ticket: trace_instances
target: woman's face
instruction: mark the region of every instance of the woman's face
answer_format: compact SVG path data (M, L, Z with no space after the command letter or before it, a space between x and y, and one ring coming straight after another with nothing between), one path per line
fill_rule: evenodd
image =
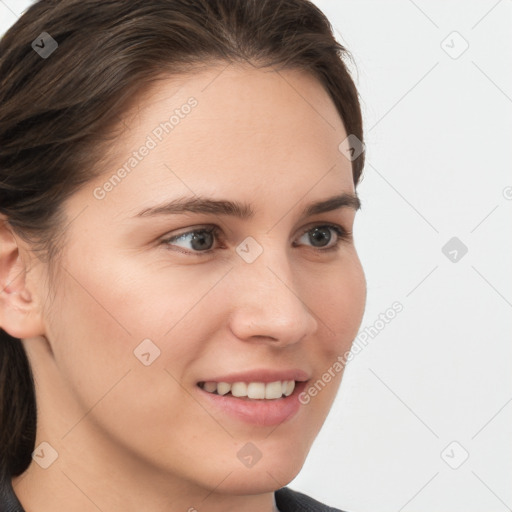
M316 80L300 71L273 71L223 64L184 78L157 82L124 119L127 130L111 149L115 164L65 202L68 233L52 308L43 320L49 350L34 349L33 339L26 340L36 378L41 438L62 453L77 453L76 465L112 467L118 473L138 471L139 482L160 475L169 482L176 477L184 485L237 494L265 492L287 484L298 473L335 397L341 378L339 359L350 347L361 322L366 292L363 272L351 236L355 213L351 162L338 148L347 135L332 100ZM311 208L337 196L343 197L324 208ZM316 394L307 392L318 381Z

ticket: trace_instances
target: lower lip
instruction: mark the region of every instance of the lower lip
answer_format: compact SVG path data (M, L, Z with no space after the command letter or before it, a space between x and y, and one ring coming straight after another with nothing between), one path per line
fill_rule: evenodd
M238 398L231 395L219 395L207 392L197 386L198 389L205 398L217 408L229 415L250 424L261 426L274 426L280 424L289 420L297 414L301 405L298 398L308 382L297 382L293 393L287 397L283 397L278 399L249 399L245 397Z

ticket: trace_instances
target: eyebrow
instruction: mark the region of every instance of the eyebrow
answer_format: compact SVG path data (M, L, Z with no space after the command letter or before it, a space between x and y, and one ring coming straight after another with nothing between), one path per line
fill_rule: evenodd
M191 198L183 197L158 205L147 208L138 213L133 217L153 217L163 215L170 215L183 214L188 212L193 213L201 213L233 216L242 219L248 219L254 216L254 212L250 204L227 200L220 200L197 196ZM333 197L307 205L302 212L302 216L310 216L327 212L343 208L351 208L358 211L361 207L361 203L358 197L352 194L344 193Z

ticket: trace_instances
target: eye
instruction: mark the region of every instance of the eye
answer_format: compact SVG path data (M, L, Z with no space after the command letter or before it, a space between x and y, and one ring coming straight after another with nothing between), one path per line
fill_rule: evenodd
M205 226L176 235L162 240L161 243L170 249L187 254L199 256L203 254L214 252L214 248L215 240L219 237L221 230L216 226ZM314 249L317 249L319 253L337 249L341 241L349 241L352 234L340 226L332 224L323 224L310 227L302 232L299 240L306 239L306 244L311 243ZM294 242L294 247L302 245ZM335 237L331 236L334 231ZM330 243L333 239L335 243Z
M212 252L211 246L212 246L215 239L218 235L220 231L218 227L214 226L209 227L204 227L186 232L163 240L162 241L165 245L181 247L176 242L184 243L191 246L186 246L184 251L180 251L188 254L190 253L194 254L194 252L207 253Z
M317 225L309 228L301 234L300 239L306 238L307 241L312 243L313 247L317 249L321 252L325 252L330 250L334 250L338 248L341 241L347 241L351 239L351 234L341 226L330 224L325 224L323 225ZM330 244L331 240L333 240L332 231L335 231L334 243Z

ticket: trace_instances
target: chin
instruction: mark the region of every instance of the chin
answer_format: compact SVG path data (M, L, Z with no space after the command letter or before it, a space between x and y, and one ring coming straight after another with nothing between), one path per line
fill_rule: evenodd
M274 455L265 461L261 458L254 466L246 468L237 464L234 468L226 469L226 475L231 471L231 473L217 490L226 494L239 495L248 495L272 492L285 486L296 477L302 468L306 459L307 453L303 454L298 454L295 452L286 454L279 458ZM215 474L215 485L218 485L218 473Z

